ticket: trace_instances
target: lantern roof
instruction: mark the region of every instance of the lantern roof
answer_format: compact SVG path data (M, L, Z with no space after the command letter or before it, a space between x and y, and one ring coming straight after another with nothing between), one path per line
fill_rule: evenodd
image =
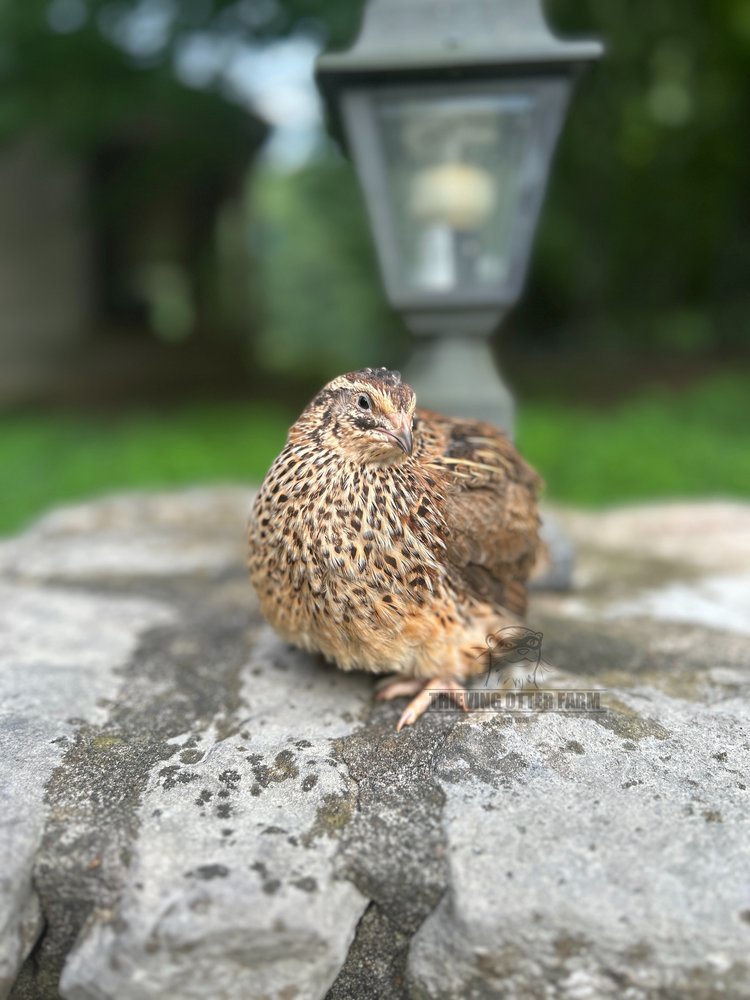
M353 46L344 52L325 54L318 60L317 71L321 84L336 88L346 81L386 82L394 77L422 76L438 71L486 76L511 72L570 71L598 60L603 52L603 45L597 40L566 41L556 38L547 25L540 0L371 0L365 7L362 28Z

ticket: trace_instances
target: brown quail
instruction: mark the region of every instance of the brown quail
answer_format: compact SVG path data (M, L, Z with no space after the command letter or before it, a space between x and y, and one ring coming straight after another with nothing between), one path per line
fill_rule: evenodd
M290 430L287 443L267 474L255 501L249 524L249 568L264 616L287 642L322 655L342 669L396 674L379 690L381 699L416 694L401 716L397 729L416 721L437 691L448 691L463 705L463 680L487 667L477 653L490 633L521 620L526 608L526 581L540 551L537 495L542 482L502 433L488 424L447 417L415 407L415 394L395 371L367 369L338 377L320 390Z

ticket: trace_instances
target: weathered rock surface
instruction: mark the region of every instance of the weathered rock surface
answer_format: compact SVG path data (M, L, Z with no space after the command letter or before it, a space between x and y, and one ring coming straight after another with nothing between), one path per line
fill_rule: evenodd
M0 993L21 1000L95 1000L435 998L744 997L750 995L750 700L750 507L734 504L648 506L596 514L557 512L578 550L575 591L535 594L530 623L543 633L543 687L553 704L471 713L432 710L412 731L393 732L399 705L373 705L371 678L339 672L280 643L260 620L244 574L243 533L249 490L220 489L108 500L57 512L0 548ZM586 703L563 698L570 690L594 692Z

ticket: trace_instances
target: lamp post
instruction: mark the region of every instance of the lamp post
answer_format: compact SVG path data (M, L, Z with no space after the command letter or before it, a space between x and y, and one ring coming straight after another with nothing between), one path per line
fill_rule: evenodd
M336 130L349 151L362 184L388 298L418 340L410 378L422 403L456 415L482 417L512 432L514 403L493 365L489 339L521 292L552 155L575 80L581 69L599 58L603 49L598 41L566 42L554 38L545 23L540 0L368 0L359 37L351 49L319 58L316 76Z

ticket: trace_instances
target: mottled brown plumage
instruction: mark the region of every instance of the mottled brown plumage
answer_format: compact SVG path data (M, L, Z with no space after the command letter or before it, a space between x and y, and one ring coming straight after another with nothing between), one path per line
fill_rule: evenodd
M264 616L288 642L321 654L342 668L400 675L381 691L382 698L418 692L398 724L413 722L429 704L430 689L460 689L460 681L487 666L476 654L490 632L521 619L526 607L526 581L539 551L537 495L541 482L504 435L488 424L448 418L416 407L414 393L397 372L369 369L337 377L314 398L290 430L286 446L271 467L256 498L249 523L249 564Z

